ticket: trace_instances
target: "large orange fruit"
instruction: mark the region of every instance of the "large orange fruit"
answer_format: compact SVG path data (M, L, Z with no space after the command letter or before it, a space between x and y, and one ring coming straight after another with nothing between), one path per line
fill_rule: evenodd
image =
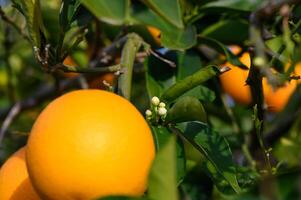
M43 199L59 200L90 199L111 195L121 195L138 196L143 194L146 188L148 174L155 152L153 137L147 123L143 117L133 105L125 99L113 93L99 90L80 90L68 93L56 99L45 108L37 119L30 134L27 146L27 164L30 177L34 186Z
M252 98L250 87L246 84L246 80L248 76L249 70L244 70L227 62L223 66L228 66L232 69L230 71L225 73L220 76L220 80L222 85L223 90L228 94L238 103L246 105L251 104ZM278 88L275 90L268 84L266 78L263 78L263 89L265 101L267 105L269 111L274 112L280 112L286 105L297 86L297 81L293 80L287 83L282 87ZM240 59L240 61L248 67L250 67L250 57L249 53L243 53ZM296 65L295 70L296 74L299 74L301 70L301 63Z
M36 192L35 192L29 179L25 161L25 148L23 147L11 156L4 164L1 168L0 173L0 199L3 200L40 200Z
M231 70L221 75L220 78L221 83L223 90L233 98L236 102L241 104L248 105L251 103L252 99L251 91L249 86L247 85L246 84L246 80L248 76L248 70L245 70L231 64L231 63L227 62L222 66L227 66L231 68ZM240 56L240 61L248 67L250 67L250 58L249 53L243 53L241 57Z
M282 111L288 102L291 96L297 87L298 81L294 80L289 81L291 82L286 82L285 85L275 90L268 84L266 78L263 78L263 83L264 95L267 106L268 106L268 110L272 112L278 112ZM294 74L297 75L301 75L301 63L299 63L295 65L295 70Z

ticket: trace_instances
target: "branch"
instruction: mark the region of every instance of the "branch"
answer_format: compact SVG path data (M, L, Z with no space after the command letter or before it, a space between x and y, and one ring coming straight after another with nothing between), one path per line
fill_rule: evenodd
M18 103L17 103L12 107L4 121L0 130L0 146L1 146L4 136L7 130L12 122L19 113L21 109L21 105L19 101Z
M54 67L55 72L57 70L61 70L67 73L71 72L82 73L92 73L94 74L99 73L116 72L121 70L121 68L120 64L115 65L111 66L104 67L86 68L82 68L74 66L67 66L63 64L59 64Z
M45 84L47 85L42 85L39 89L38 88L36 93L35 93L30 97L23 100L19 102L20 106L20 112L24 111L36 106L48 99L50 99L56 96L56 89L54 85ZM60 86L60 90L63 91L70 88L79 88L80 86L79 78L75 78L73 79L69 79L62 81L61 85ZM13 106L10 106L10 107L0 110L0 120L5 119L5 118L9 113L12 110Z

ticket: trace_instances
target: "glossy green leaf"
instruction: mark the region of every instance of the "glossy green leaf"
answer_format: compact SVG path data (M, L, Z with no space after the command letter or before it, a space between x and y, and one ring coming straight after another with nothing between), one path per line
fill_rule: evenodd
M33 46L40 48L42 44L41 43L43 35L42 35L44 31L44 26L43 26L41 10L40 5L40 1L38 0L12 0L13 3L19 10L24 16L26 20L26 25L29 35L30 38L33 44Z
M152 200L177 200L178 198L177 186L176 169L176 140L175 136L171 136L165 144L159 151L157 154L150 172L148 194L148 198Z
M164 92L161 97L162 100L167 102L171 102L191 89L220 74L220 71L218 67L211 65L201 69L195 73L179 81L175 84L173 85Z
M196 44L197 40L196 30L193 26L189 26L185 28L178 28L165 20L148 7L141 5L134 5L136 6L132 6L132 14L131 12L132 19L132 23L149 25L158 28L161 32L161 42L164 47L171 49L183 50L191 47Z
M194 121L198 121L206 123L207 122L207 118L205 110L201 102L197 98L189 96L184 96L180 98L176 101L176 102L168 111L166 119L167 122L172 122L177 123L181 122Z
M209 26L202 31L200 35L207 37L212 38L226 44L235 44L242 43L246 40L248 39L249 31L249 26L248 21L244 20L236 19L238 20L222 20Z
M219 52L224 54L229 62L234 65L240 67L244 69L248 69L247 65L246 67L242 62L240 62L239 58L232 53L225 45L218 41L214 39L206 37L200 36L199 39L198 43L200 44L204 44L209 46L213 48Z
M82 4L95 15L98 19L108 23L116 25L120 25L127 21L130 2L129 0L120 0L116 1L108 0L102 0L98 1L90 0L81 0Z
M196 148L206 157L208 161L206 164L206 168L212 178L212 179L221 178L224 180L221 184L228 184L232 187L235 192L239 193L241 190L238 184L236 174L236 168L233 162L232 157L232 153L230 149L229 145L225 138L220 135L205 124L197 122L191 122L187 123L178 124L178 128L183 132L177 134L181 134Z
M177 174L177 183L180 183L183 179L185 175L186 169L186 163L184 147L182 140L178 139L177 138L176 147L176 152L177 160L176 158ZM152 131L155 142L156 150L159 151L164 147L169 140L172 135L172 133L165 127L161 126L155 127L157 126L151 126Z
M182 19L181 7L180 6L179 0L165 0L163 4L161 0L145 0L144 2L151 8L160 16L164 19L178 28L181 29L184 27Z

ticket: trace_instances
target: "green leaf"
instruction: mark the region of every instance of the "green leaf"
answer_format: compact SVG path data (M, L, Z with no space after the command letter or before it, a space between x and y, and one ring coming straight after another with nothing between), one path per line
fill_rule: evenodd
M66 32L70 27L70 25L73 19L76 12L80 5L80 1L78 0L65 0L63 1L62 2L62 6L60 12L60 18L59 16L60 25L62 29L63 32Z
M206 37L200 36L199 39L198 43L200 44L204 44L209 46L213 48L219 52L225 54L225 55L227 59L230 63L243 69L248 69L247 65L246 67L242 62L240 62L239 58L232 53L227 47L220 42L214 39Z
M130 2L129 0L120 0L116 1L112 0L103 0L99 1L89 0L82 0L83 5L89 10L100 20L104 21L104 22L116 25L121 25L126 22L127 18L128 18L128 14Z
M24 16L26 20L27 29L29 34L29 36L32 42L35 47L41 48L41 46L46 44L41 44L44 30L44 26L43 26L41 10L40 5L40 1L38 0L12 0L12 1L14 5Z
M235 10L238 11L251 12L255 10L262 2L262 0L219 0L217 1L213 1L206 4L202 7L202 10L213 9L217 11Z
M194 73L203 67L203 63L201 61L200 57L197 52L196 52L192 50L188 50L184 52L177 51L177 80L180 80Z
M216 96L214 91L202 85L199 85L183 94L181 97L184 96L189 96L197 98L202 101L205 102L211 102L215 100Z
M185 175L186 169L186 161L183 141L179 139L178 138L176 144L176 148L177 162L176 160L177 166L177 183L180 183L183 179ZM165 127L161 126L155 127L157 126L151 126L152 131L155 142L156 150L159 151L166 145L172 135L172 133Z
M236 168L233 162L232 157L232 153L228 144L224 137L221 136L216 132L211 129L206 125L202 123L196 122L191 122L187 123L178 124L178 125L176 130L180 130L183 132L177 134L181 134L196 148L207 158L206 168L210 175L213 180L219 180L220 184L228 184L232 187L235 192L239 193L241 190L238 184L236 174ZM223 182L220 181L221 177L225 181Z
M161 36L161 41L162 45L170 49L184 50L190 48L196 44L197 43L196 34L196 30L194 26L189 26L184 29L185 30L180 29L172 31L167 31L169 32L162 31Z
M177 184L176 173L176 138L173 136L171 136L166 143L160 150L157 154L150 172L148 194L148 198L152 200L177 200L178 198Z
M183 50L191 47L197 43L197 37L195 27L191 26L184 28L178 28L165 20L149 8L143 5L133 5L132 8L131 17L132 23L138 24L142 24L152 26L158 28L161 32L161 42L164 47L171 49Z
M213 65L211 65L201 69L195 73L179 81L173 85L169 88L162 94L161 99L166 102L171 102L191 89L220 74L220 71L218 67Z
M180 5L179 0L165 0L163 4L161 0L145 0L144 2L160 16L164 19L178 28L181 29L184 27L182 19L182 15Z
M245 20L238 19L236 20L223 20L213 24L213 25L209 26L202 31L201 35L207 37L212 38L226 44L241 44L246 40L248 39L249 25L247 21Z
M198 121L206 123L207 122L207 118L205 110L203 106L199 100L197 98L189 96L184 96L180 98L176 101L176 102L168 111L166 119L166 122L172 122L177 123L181 122L194 121Z

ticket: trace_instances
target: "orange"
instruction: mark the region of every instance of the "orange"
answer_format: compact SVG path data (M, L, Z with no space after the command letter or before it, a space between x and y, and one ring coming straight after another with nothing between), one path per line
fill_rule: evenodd
M248 76L249 70L244 70L231 64L227 62L224 66L228 66L232 69L230 71L225 73L220 76L220 80L222 85L223 90L228 94L238 103L246 105L250 105L252 98L250 87L246 84L246 80ZM291 82L287 83L282 87L273 90L271 86L267 82L266 78L263 78L263 89L265 101L267 105L269 111L274 112L280 112L286 105L297 86L297 81L293 80ZM244 53L239 60L248 67L250 67L250 57L249 53ZM301 74L301 63L296 65L295 70L296 74Z
M227 62L222 66L227 66L231 68L231 70L221 75L220 78L221 83L223 90L233 98L236 102L241 104L248 105L252 102L252 99L250 87L246 84L246 80L248 76L248 70L245 70L231 64L231 63ZM248 53L243 53L241 57L240 56L240 61L248 67L250 67L250 57Z
M156 28L151 26L147 26L147 28L150 33L158 45L159 43L160 45L160 38L161 32L160 30Z
M290 83L286 83L283 87L278 88L275 90L269 85L268 84L266 78L264 78L263 81L263 86L265 101L268 107L268 110L272 112L279 112L283 110L297 86L297 81L293 80L292 79Z
M0 171L0 199L3 200L38 200L40 199L37 194L34 190L31 183L29 179L25 161L25 148L23 147L15 153L5 162Z
M27 164L30 177L34 186L43 199L60 200L70 200L79 199L83 200L112 195L141 196L146 189L148 173L155 153L154 143L151 131L147 123L143 117L133 105L125 99L115 94L106 91L89 89L70 92L52 101L42 112L35 122L30 134L27 146Z
M297 87L298 82L300 82L300 80L296 81L297 80L291 80L290 82L286 82L284 86L279 88L278 87L275 91L270 85L268 85L266 78L263 78L263 83L264 95L266 103L268 107L268 110L272 112L281 112L288 102L291 96ZM295 70L294 74L297 75L301 75L301 63L297 63L295 66Z

